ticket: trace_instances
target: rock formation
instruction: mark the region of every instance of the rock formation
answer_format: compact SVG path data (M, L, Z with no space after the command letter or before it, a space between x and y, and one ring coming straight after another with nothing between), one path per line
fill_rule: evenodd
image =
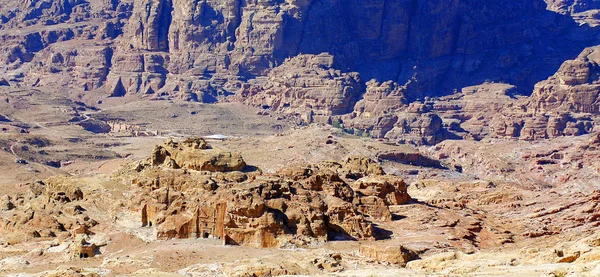
M412 250L408 249L401 245L376 244L369 246L360 246L359 251L360 255L364 256L370 259L381 262L387 262L395 265L406 266L407 262L417 259L417 254Z
M545 0L548 5L549 9L563 14L567 14L571 15L574 19L581 23L586 23L592 26L599 26L598 15L600 11L600 5L597 1L591 0Z
M208 102L238 101L279 113L301 125L314 122L335 123L356 134L387 139L400 143L433 144L448 138L517 137L528 140L590 132L590 119L575 113L597 113L597 56L595 48L585 48L598 43L592 28L598 5L593 1L575 0L519 2L509 1L455 1L450 5L443 1L394 2L379 0L366 4L356 1L246 1L148 0L82 1L70 0L49 3L38 1L0 6L0 68L7 85L44 87L63 86L74 88L70 93L95 99L106 97L130 97ZM530 104L513 101L514 93L529 94L534 89ZM461 93L457 98L446 98L436 101L436 96L449 96L452 92ZM575 60L559 65L584 49L583 53ZM509 84L506 88L491 87L494 82ZM470 94L473 84L483 84ZM489 125L490 117L496 121L493 127ZM572 18L590 25L581 26ZM558 73L540 83L559 68Z
M79 235L74 238L74 242L69 246L69 251L73 259L80 258L80 259L84 258L90 258L95 257L97 252L99 251L99 247L96 244L87 242L89 237L85 235Z
M531 103L532 109L539 113L550 112L567 112L597 114L600 112L599 96L600 86L600 48L594 47L585 49L575 60L570 60L565 62L556 73L547 80L537 84L531 98Z
M219 172L236 171L240 171L244 169L246 165L242 157L238 154L209 149L208 144L202 139L187 139L181 142L175 142L171 140L160 146L156 146L148 159L138 164L137 169L139 171L149 166L163 166L174 169L182 168L203 171Z
M80 205L84 205L82 200L84 196L81 190L70 179L63 177L54 177L43 182L39 181L27 184L28 188L27 192L23 194L19 194L11 197L7 196L2 199L2 209L10 213L8 217L4 220L0 219L1 233L5 237L16 236L21 241L38 237L47 238L58 237L64 239L71 236L70 231L81 226L85 228L93 227L98 223L86 215L85 209Z
M279 275L420 275L600 276L600 192L598 188L600 169L600 45L600 1L596 0L401 0L219 0L0 0L0 188L7 191L0 198L0 275L89 276L118 274L127 276L170 275L172 271L184 275L274 276ZM129 138L142 135L221 134L205 136L219 141L212 146L202 139L169 140L151 149L152 138ZM149 158L130 163L143 150L149 150ZM178 100L221 104L208 106ZM250 247L221 247L220 243ZM103 252L109 255L83 261ZM111 175L106 172L126 163ZM323 244L336 239L347 242ZM34 272L60 266L54 271Z
M365 133L374 138L382 138L401 144L431 145L450 138L474 139L479 140L487 137L500 138L514 138L531 141L568 136L578 136L592 132L596 124L597 92L594 86L593 73L567 72L574 62L566 62L559 72L548 80L539 83L531 97L515 96L515 86L498 83L488 83L463 88L460 92L448 96L428 99L422 103L414 102L404 106L401 101L389 101L388 97L371 97L367 95L355 106L355 110L350 114L341 116L342 127L357 134ZM585 53L594 52L590 48L582 54L581 60L587 60L593 70L593 64ZM566 82L572 85L557 84ZM371 107L366 109L366 102Z
M359 82L358 73L343 73L339 70L334 69L334 56L327 54L318 55L300 55L284 61L282 65L271 70L265 83L261 86L248 88L241 95L243 101L255 106L301 117L306 123L319 122L330 122L331 116L344 114L352 110L361 93L361 86Z
M343 127L352 129L355 134L360 133L365 133L374 138L384 138L402 144L427 145L435 144L449 138L449 133L443 124L443 120L437 113L433 111L430 104L415 103L405 106L399 103L398 107L392 107L384 108L389 101L382 99L371 104L379 107L380 111L371 113L367 112L365 113L361 106L357 105L358 109L351 114L343 117Z
M137 93L199 101L213 101L229 94L239 92L244 83L256 78L265 77L288 59L305 54L316 55L327 52L339 61L332 67L342 73L357 72L367 80L372 78L404 84L414 80L407 89L406 99L413 100L490 79L512 83L525 90L547 75L567 57L594 43L586 28L582 28L565 15L567 10L587 10L596 6L588 1L546 1L555 13L546 10L547 5L542 2L481 1L473 2L462 0L449 4L443 1L388 2L383 0L373 1L365 7L364 3L355 1L291 1L284 2L165 0L71 1L52 2L36 1L2 6L0 12L3 70L17 82L25 80L31 85L69 84L84 90L104 89L108 95L117 96ZM311 92L310 86L304 89L314 96L333 95L340 91L340 85L320 84ZM329 104L333 114L346 110L348 102L341 101L343 105ZM29 26L21 32L14 30ZM73 81L69 77L85 79ZM326 97L316 102L331 100Z
M385 136L394 126L398 119L397 112L404 110L408 105L407 100L404 94L406 90L406 86L400 86L396 83L391 81L380 83L374 80L372 80L366 83L366 91L361 100L356 103L354 110L350 115L343 117L344 126L347 127L368 132L372 137L381 138Z
M335 238L354 239L373 239L377 237L372 221L388 221L392 219L388 206L405 204L410 200L405 183L397 177L386 175L375 161L362 157L349 157L341 163L325 162L308 166L285 168L274 174L262 174L257 171L240 172L244 167L196 166L205 163L204 152L211 151L206 143L199 139L188 139L182 142L169 141L162 146L157 146L149 159L118 174L128 179L139 188L140 192L130 206L141 213L141 225L158 228L158 239L181 238L210 238L221 239L227 244L251 245L259 247L272 247L284 245L288 243L301 244L312 241L327 241ZM229 155L213 154L213 165L230 163Z

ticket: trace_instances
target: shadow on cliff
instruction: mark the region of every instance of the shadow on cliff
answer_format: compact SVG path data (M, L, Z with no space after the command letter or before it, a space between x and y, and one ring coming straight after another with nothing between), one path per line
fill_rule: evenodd
M328 241L356 241L358 240L348 233L341 227L337 225L333 224L328 224ZM377 240L381 240L390 239L393 233L393 232L384 229L380 227L377 223L372 223L373 227L373 237Z
M410 101L420 100L427 96L439 96L451 94L455 91L467 86L480 84L486 81L501 82L516 85L519 94L530 95L535 84L553 75L564 61L575 58L583 49L600 43L597 29L577 23L569 16L546 10L546 4L543 0L530 1L466 0L454 1L450 4L443 0L425 1L392 1L378 0L368 2L353 0L346 1L314 0L304 20L290 20L286 26L286 42L281 49L276 49L277 57L328 52L336 56L336 69L360 72L363 81L374 79L381 81L393 80L403 85L412 80L407 95Z
M374 231L374 236L377 240L381 240L390 239L393 234L394 233L390 231L382 228L378 225L374 223L373 225Z

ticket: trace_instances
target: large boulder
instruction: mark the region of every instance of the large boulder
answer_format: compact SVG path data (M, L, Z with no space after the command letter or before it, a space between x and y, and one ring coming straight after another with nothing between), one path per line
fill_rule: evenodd
M379 243L374 243L376 244L362 245L359 248L359 253L360 255L369 259L381 262L386 262L392 264L399 265L404 267L410 261L414 260L418 258L418 256L416 252L397 243L391 245L388 243L383 244Z
M154 149L150 157L140 165L143 169L144 166L161 166L174 169L183 168L201 171L221 172L236 171L240 171L244 169L246 164L240 154L211 149L203 139L197 138L190 138L180 142L168 141L162 145L157 145Z

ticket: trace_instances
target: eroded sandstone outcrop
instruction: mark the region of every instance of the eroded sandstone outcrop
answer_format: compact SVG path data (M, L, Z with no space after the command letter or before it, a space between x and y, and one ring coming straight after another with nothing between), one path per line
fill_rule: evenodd
M52 238L57 237L63 239L71 236L71 230L82 227L86 229L99 224L87 215L85 210L81 205L85 205L83 191L68 178L57 176L44 181L38 181L26 184L28 187L27 192L11 196L7 196L2 199L2 209L9 212L8 216L0 220L0 233L6 239L12 238L17 241L24 241L33 238Z
M391 221L391 214L387 206L405 204L410 200L405 183L398 177L387 175L375 161L362 157L350 157L340 163L331 161L307 166L285 168L274 174L263 174L259 171L240 172L244 168L226 167L202 167L190 166L204 163L203 152L210 151L209 146L201 139L188 139L182 142L169 141L163 146L156 147L151 157L142 163L121 171L119 176L129 179L140 191L132 202L131 207L141 213L141 225L157 227L158 239L179 238L214 238L223 240L227 244L253 245L259 247L277 247L288 243L301 244L312 241L327 241L335 238L369 240L377 237L372 221ZM216 155L214 159L216 164L229 163L228 157Z
M207 143L202 139L187 139L181 142L175 142L171 140L162 145L157 145L148 159L138 164L137 170L141 170L146 167L151 166L163 166L174 169L182 168L203 171L219 172L234 171L240 171L244 169L246 165L243 159L239 154L210 149Z
M286 61L281 65L270 71L265 84L258 87L250 87L241 95L248 104L263 108L301 117L307 124L314 121L326 123L330 121L331 116L343 114L351 111L361 93L362 87L357 73L344 73L334 68L334 56L326 54L318 55L300 55Z
M397 113L406 109L409 104L405 96L406 86L401 86L396 83L391 81L380 83L374 80L372 80L366 83L366 91L361 100L357 102L352 113L343 117L344 127L365 131L372 137L381 138L385 136L388 132L394 128L394 124L398 121L398 117Z
M592 26L598 26L600 22L598 20L598 15L600 12L600 5L597 1L591 0L544 0L548 5L548 9L564 14L569 14L576 20L581 23L586 23Z
M387 244L377 244L366 246L361 246L359 249L359 253L366 258L380 262L387 262L395 265L406 266L407 262L414 260L419 256L414 251L403 246L398 244L392 245Z
M293 118L299 125L311 122L340 123L342 128L360 135L386 139L397 143L434 144L449 138L483 139L488 136L533 140L589 133L593 121L580 114L598 114L598 60L595 48L584 48L598 43L593 30L574 22L572 16L581 22L592 21L597 5L591 1L575 0L537 2L492 1L456 1L450 4L443 1L372 1L367 4L358 1L199 1L196 0L33 1L0 6L0 71L11 86L71 86L67 93L81 96L86 91L84 98L127 97L207 102L238 101L284 114L283 118ZM586 50L577 59L566 62L551 79L537 83L554 72L564 60ZM515 93L529 94L537 82L531 101L512 99ZM439 100L434 97L457 93ZM579 20L578 17L585 15L588 21ZM422 106L417 112L411 107Z
M531 106L539 113L555 111L597 114L600 112L599 96L600 86L600 49L596 47L592 47L584 50L575 60L570 60L565 62L556 73L547 80L537 84L531 98Z

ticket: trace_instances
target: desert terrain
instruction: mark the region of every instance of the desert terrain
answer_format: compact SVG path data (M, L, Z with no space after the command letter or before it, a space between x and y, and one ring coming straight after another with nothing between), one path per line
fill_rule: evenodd
M190 0L0 0L0 275L16 277L57 276L600 276L600 79L599 2L594 0L458 1L418 0L411 1L299 0L276 1Z
M43 94L5 90L9 105L3 104L6 131L1 134L3 143L2 186L3 193L2 274L9 276L83 275L118 276L268 276L283 275L394 276L405 274L412 276L533 276L569 274L573 276L593 276L597 274L597 198L599 139L597 134L558 138L536 142L488 138L481 140L447 140L432 146L397 145L390 142L352 134L326 123L301 126L274 116L257 115L262 110L233 103L213 104L135 100L103 104L102 108L69 100L50 90ZM265 174L275 174L285 168L343 160L347 157L362 156L378 162L384 171L405 182L410 201L389 207L390 218L372 219L376 240L356 240L330 234L328 241L287 242L274 248L251 245L224 245L221 239L158 239L156 226L142 227L140 208L131 205L138 186L120 180L121 170L150 156L155 146L170 140L180 141L195 137L205 137L212 149L240 153L248 167L257 168ZM77 235L64 226L86 226L86 217L94 222L87 239L98 246L98 256L85 259L72 258ZM32 184L40 180L61 185L67 195L74 186L82 192L83 198L65 202L44 194L32 196ZM90 121L99 126L115 121L137 132L111 130L105 133L90 131L81 126L81 121ZM60 227L52 227L56 222L37 219L36 213L56 218ZM20 219L32 210L34 215L30 221Z

